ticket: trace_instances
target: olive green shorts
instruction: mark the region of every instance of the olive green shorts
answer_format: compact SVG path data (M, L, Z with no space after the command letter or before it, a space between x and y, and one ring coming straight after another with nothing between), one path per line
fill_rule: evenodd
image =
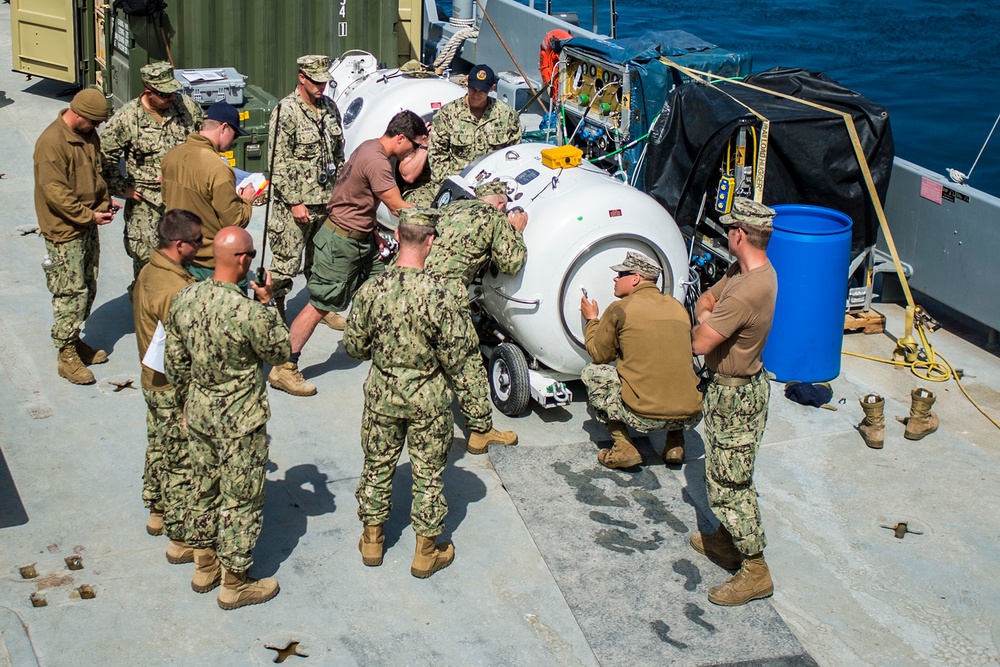
M312 271L307 284L311 304L318 309L327 312L345 310L360 286L369 278L379 275L385 271L386 265L379 258L377 245L373 239L357 240L337 234L327 225L322 225L316 233L314 239L315 248Z

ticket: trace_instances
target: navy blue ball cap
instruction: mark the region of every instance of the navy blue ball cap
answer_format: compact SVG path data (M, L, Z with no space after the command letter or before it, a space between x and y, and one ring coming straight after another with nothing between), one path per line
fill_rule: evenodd
M468 87L485 92L489 92L496 83L497 79L496 75L492 69L486 65L477 65L469 72L468 79Z
M239 136L246 136L248 133L244 131L240 124L239 112L231 104L224 102L217 102L208 107L206 111L206 118L227 124L234 129Z

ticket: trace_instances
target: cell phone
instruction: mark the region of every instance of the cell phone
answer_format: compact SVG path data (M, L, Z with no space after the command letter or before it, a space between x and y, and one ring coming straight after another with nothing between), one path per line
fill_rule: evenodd
M589 299L589 295L587 290L585 287L581 287L581 289L583 296L585 299Z

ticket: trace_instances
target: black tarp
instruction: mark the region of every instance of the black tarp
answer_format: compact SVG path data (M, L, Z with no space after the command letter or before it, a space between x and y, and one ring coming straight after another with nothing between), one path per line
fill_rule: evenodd
M720 176L720 167L728 143L741 125L760 127L760 119L747 109L747 105L770 120L763 198L765 204L813 204L844 212L853 219L852 256L875 244L878 222L842 116L725 81L716 88L692 82L676 88L666 101L659 119L651 132L645 179L646 191L659 200L682 226L693 223L705 191L712 203ZM851 114L881 202L885 202L894 150L887 108L873 103L822 74L799 69L776 68L746 78L746 82Z

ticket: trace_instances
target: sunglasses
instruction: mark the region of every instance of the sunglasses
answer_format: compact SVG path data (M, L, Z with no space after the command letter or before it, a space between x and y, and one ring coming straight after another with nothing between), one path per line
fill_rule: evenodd
M244 255L249 257L252 259L256 257L257 253L256 249L242 252L234 253L234 256L242 256Z
M199 234L199 237L192 239L186 239L182 238L176 239L171 239L172 241L186 243L190 245L198 245L200 246L203 242L204 236Z
M635 275L635 272L629 271L620 271L616 274L618 278L623 278L628 276Z

